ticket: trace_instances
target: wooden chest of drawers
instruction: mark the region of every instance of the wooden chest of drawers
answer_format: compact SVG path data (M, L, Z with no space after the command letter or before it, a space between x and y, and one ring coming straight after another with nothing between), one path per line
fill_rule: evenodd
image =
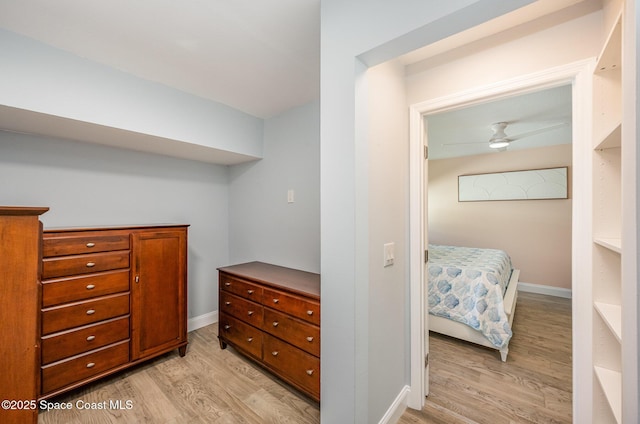
M238 351L256 361L282 379L317 401L320 399L320 275L258 262L219 268L219 339L221 348L231 345Z
M186 262L187 226L181 225L46 230L43 235L41 318L41 398L53 396L178 347L181 355L185 354L187 341L186 328Z

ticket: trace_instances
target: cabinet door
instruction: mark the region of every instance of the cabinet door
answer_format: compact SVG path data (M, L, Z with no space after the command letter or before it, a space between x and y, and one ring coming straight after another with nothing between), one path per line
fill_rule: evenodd
M168 351L182 346L181 355L187 342L186 304L186 253L187 237L186 228L173 228L139 231L133 232L133 247L132 254L133 268L131 285L132 289L132 359L134 360Z

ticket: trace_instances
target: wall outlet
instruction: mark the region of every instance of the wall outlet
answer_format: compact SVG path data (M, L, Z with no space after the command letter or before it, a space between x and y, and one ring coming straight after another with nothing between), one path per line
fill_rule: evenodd
M384 259L384 263L383 266L386 267L392 266L394 263L395 255L394 246L395 248L395 243L391 242L392 243L388 243L384 244L384 251L383 255Z

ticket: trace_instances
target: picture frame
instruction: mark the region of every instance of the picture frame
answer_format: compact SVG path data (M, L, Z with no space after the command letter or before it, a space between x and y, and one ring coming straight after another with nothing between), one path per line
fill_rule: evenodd
M493 201L534 200L569 199L568 177L568 167L559 167L478 174L462 175L458 176L458 202Z

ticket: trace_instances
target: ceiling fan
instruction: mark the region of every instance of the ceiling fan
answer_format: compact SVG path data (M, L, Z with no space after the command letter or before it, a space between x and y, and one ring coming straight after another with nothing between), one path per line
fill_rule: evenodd
M494 134L488 139L488 147L497 151L505 151L511 142L521 139L566 126L567 122L562 122L560 123L519 134L515 136L508 136L505 131L509 123L507 122L499 122L493 123L490 127ZM443 146L456 145L470 144L487 143L487 141L475 141L473 142L443 143Z

